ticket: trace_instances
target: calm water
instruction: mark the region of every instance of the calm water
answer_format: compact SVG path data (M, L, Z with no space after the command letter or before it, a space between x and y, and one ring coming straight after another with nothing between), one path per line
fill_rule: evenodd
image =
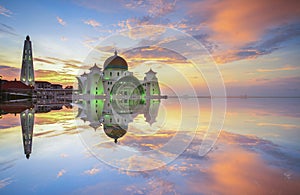
M300 188L300 103L299 99L229 99L227 103L227 112L223 129L211 152L202 158L198 154L199 148L209 122L211 111L209 99L201 99L199 107L193 105L193 100L186 100L182 108L176 99L163 100L158 104L151 104L152 117L148 118L143 112L143 108L127 123L125 135L119 136L117 145L104 129L104 125L92 124L87 120L89 112L80 114L78 107L53 107L51 111L42 109L34 114L34 127L31 153L28 160L24 152L20 114L2 114L0 122L0 194L64 194L68 193L77 194L221 194L264 194L268 193L283 194L300 194ZM173 152L156 154L151 157L165 158L161 161L166 165L158 164L158 169L150 170L157 161L153 161L149 158L144 159L139 162L128 156L133 151L143 155L148 151L156 150L172 139L176 129L181 128L182 120L186 124L178 139L185 143L191 138L194 139L178 157ZM143 167L147 171L130 171L130 169ZM196 120L198 124L195 137L192 136ZM189 110L184 112L186 116L181 116L182 110Z

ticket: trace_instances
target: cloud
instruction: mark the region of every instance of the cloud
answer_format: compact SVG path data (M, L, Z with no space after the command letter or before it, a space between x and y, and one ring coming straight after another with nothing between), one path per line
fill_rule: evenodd
M63 26L67 25L66 24L66 22L61 18L57 16L56 18L59 24L61 24Z
M2 79L9 80L14 80L15 78L19 78L21 69L19 68L12 67L4 65L0 65L0 71L2 78Z
M51 134L55 132L55 130L47 130L49 131L38 132L34 133L34 136L37 137L45 137L43 136L47 137L49 133L50 134Z
M293 124L288 124L274 123L258 123L257 126L267 126L278 127L286 129L295 129L297 126Z
M60 154L61 159L62 158L66 158L70 156L67 154L62 153L63 154Z
M237 147L237 148L221 153L214 157L214 161L209 169L206 173L207 177L203 188L199 188L199 179L197 179L195 175L189 184L193 184L189 187L194 190L200 192L199 190L208 191L212 193L218 194L222 193L227 194L239 194L243 193L256 194L267 194L271 189L278 192L283 190L288 194L293 194L300 190L298 189L296 184L300 180L295 178L295 182L291 182L287 185L280 169L275 169L271 166L270 166L261 159L259 155L255 153L247 151Z
M130 62L134 62L135 64L131 64L131 68L132 67L136 64L139 64L144 62L155 61L161 62L164 63L187 63L186 59L184 57L177 53L173 51L164 48L153 46L147 46L145 47L140 47L129 50L124 53L123 54L127 61Z
M1 180L0 181L0 189L4 188L5 187L11 183L12 183L12 182L11 178L6 178Z
M268 31L263 37L258 40L244 45L235 49L228 49L224 51L219 51L213 54L216 62L220 64L224 64L229 62L241 60L246 59L255 59L261 56L269 54L283 47L286 42L300 38L300 23L293 24L277 27Z
M59 171L57 175L57 178L59 178L65 174L66 172L67 171L63 169Z
M2 130L18 126L20 125L20 123L17 119L16 121L16 116L8 114L4 115L5 114L2 114L2 118L3 122L5 119L5 123L0 123L0 129L4 129ZM1 107L0 105L0 109L2 109ZM4 77L3 79L5 79Z
M272 72L285 71L298 70L300 67L293 66L287 65L286 66L278 68L268 69L258 69L255 71L260 72Z
M300 15L300 2L296 0L286 0L288 1L274 0L256 1L255 3L248 1L246 2L238 0L227 0L219 1L215 0L213 1L201 1L193 2L188 5L190 18L191 16L194 20L198 20L199 24L204 22L212 32L211 38L219 42L239 46L258 40L267 30L275 26L279 26L292 21L297 21Z
M101 24L95 20L93 19L89 19L91 20L85 20L84 23L93 27L97 27L101 26Z
M259 194L263 194L268 193L272 188L275 191L286 191L289 193L294 194L299 191L298 185L299 181L298 172L297 168L299 159L295 158L284 151L281 151L282 148L270 141L262 139L256 136L235 134L227 132L222 133L218 142L213 151L204 157L200 158L198 154L200 139L197 135L184 153L177 158L177 160L160 169L143 172L129 172L123 171L122 174L146 180L148 182L141 182L134 185L127 185L121 190L131 194L167 194L171 192L173 194L207 194L211 193L218 194L238 194L242 193ZM184 180L186 185L180 185ZM174 180L174 178L181 178L181 180ZM229 186L235 186L234 188Z
M147 14L152 16L159 17L163 16L171 12L175 9L176 1L177 0L139 0L135 1L123 0L113 0L109 1L95 0L86 1L82 0L75 0L75 4L76 3L81 6L101 12L110 13L123 12L125 9L125 11L129 10L132 12L143 13L147 13Z
M0 32L16 36L18 35L16 34L14 28L8 25L1 23L0 24L1 24L0 28Z
M61 39L61 41L67 41L69 39L64 36L62 36Z
M96 168L92 168L92 169L84 171L84 174L90 175L94 175L98 173L100 170L101 169Z
M76 79L75 80L76 71L71 73L63 73L51 70L36 70L35 73L35 80L40 81L49 81L52 83L58 83L64 85L72 85L75 83Z
M0 15L4 15L4 16L9 17L13 14L12 13L11 11L7 9L3 6L0 5Z
M176 1L176 0L140 0L136 1L125 1L125 7L131 9L139 9L146 12L148 14L152 17L160 17L165 15L171 12L175 9Z
M115 13L123 10L124 8L121 3L120 0L112 0L108 1L98 0L88 0L90 1L82 0L74 0L74 2L80 6L90 9L96 10L96 11L104 13Z
M45 57L45 58L56 61L56 62L69 63L81 64L82 62L77 60L69 59L67 59L67 60L54 57Z
M54 57L50 57L46 56L47 57L40 57L34 58L35 61L40 62L47 64L56 64L60 65L62 64L64 65L60 72L63 72L64 67L66 69L73 69L77 70L81 67L82 63L81 61L70 59L62 59Z
M55 64L55 62L51 61L41 58L34 58L34 61L41 62L49 64Z

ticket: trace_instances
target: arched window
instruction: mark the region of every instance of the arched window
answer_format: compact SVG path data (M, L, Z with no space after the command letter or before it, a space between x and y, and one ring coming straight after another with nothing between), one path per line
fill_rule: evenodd
M112 72L110 72L110 76L112 76Z

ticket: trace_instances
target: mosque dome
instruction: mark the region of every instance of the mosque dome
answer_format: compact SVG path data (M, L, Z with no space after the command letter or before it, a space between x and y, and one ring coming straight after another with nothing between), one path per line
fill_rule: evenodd
M126 134L127 131L119 126L120 125L105 125L104 123L104 131L107 136L115 140L115 143L117 143L117 139L121 138L122 137Z
M128 65L127 63L122 57L118 56L116 51L115 50L115 55L108 58L106 60L104 63L104 70L109 69L119 69L128 70Z

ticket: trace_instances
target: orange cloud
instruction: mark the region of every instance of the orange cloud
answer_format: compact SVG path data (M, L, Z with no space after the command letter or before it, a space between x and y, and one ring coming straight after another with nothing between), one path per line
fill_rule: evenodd
M41 58L34 58L34 61L43 62L49 64L55 64L55 62L52 62L52 61Z
M244 59L251 60L251 59L255 59L261 55L263 54L256 50L240 50L236 49L238 50L229 50L218 52L215 54L213 54L215 62L220 65L223 64L227 63ZM248 52L252 55L244 56L238 54L242 52Z
M63 169L59 171L57 175L57 179L58 178L64 175L64 174L67 172Z
M278 127L286 129L293 129L297 127L296 125L292 124L288 124L274 123L258 123L257 126L269 126Z
M287 65L286 66L278 68L268 69L257 69L257 72L272 72L283 71L287 71L296 70L300 68L298 67Z
M55 83L65 85L65 86L70 85L74 85L74 84L76 80L75 76L71 74L64 73L60 73L55 71L47 70L38 70L36 71L35 72L35 80L40 81L50 81L51 83Z
M4 65L0 65L0 76L2 76L2 79L5 80L12 80L16 79L18 80L20 76L20 71L22 71L18 68L13 67Z
M281 170L268 165L258 154L240 148L235 145L235 147L230 149L226 149L226 152L216 154L211 156L213 162L210 168L205 171L207 178L203 182L201 175L192 176L187 185L191 193L198 193L227 194L265 194L270 193L270 189L274 192L284 192L287 194L295 194L299 193L299 189L298 185L299 179L297 178L286 180Z
M129 62L131 67L133 67L144 62L153 61L161 62L170 64L179 63L185 64L188 62L187 61L184 57L177 53L173 51L163 48L154 46L148 47L141 47L129 50L124 53L123 54L124 58Z
M288 0L284 1L280 0L271 0L255 1L227 0L219 1L215 0L209 2L205 1L195 2L190 5L190 12L192 16L199 16L202 11L209 16L205 22L206 25L212 29L212 39L220 42L238 46L258 40L268 29L278 25L281 25L292 20L297 20L300 15L300 1L294 0Z

